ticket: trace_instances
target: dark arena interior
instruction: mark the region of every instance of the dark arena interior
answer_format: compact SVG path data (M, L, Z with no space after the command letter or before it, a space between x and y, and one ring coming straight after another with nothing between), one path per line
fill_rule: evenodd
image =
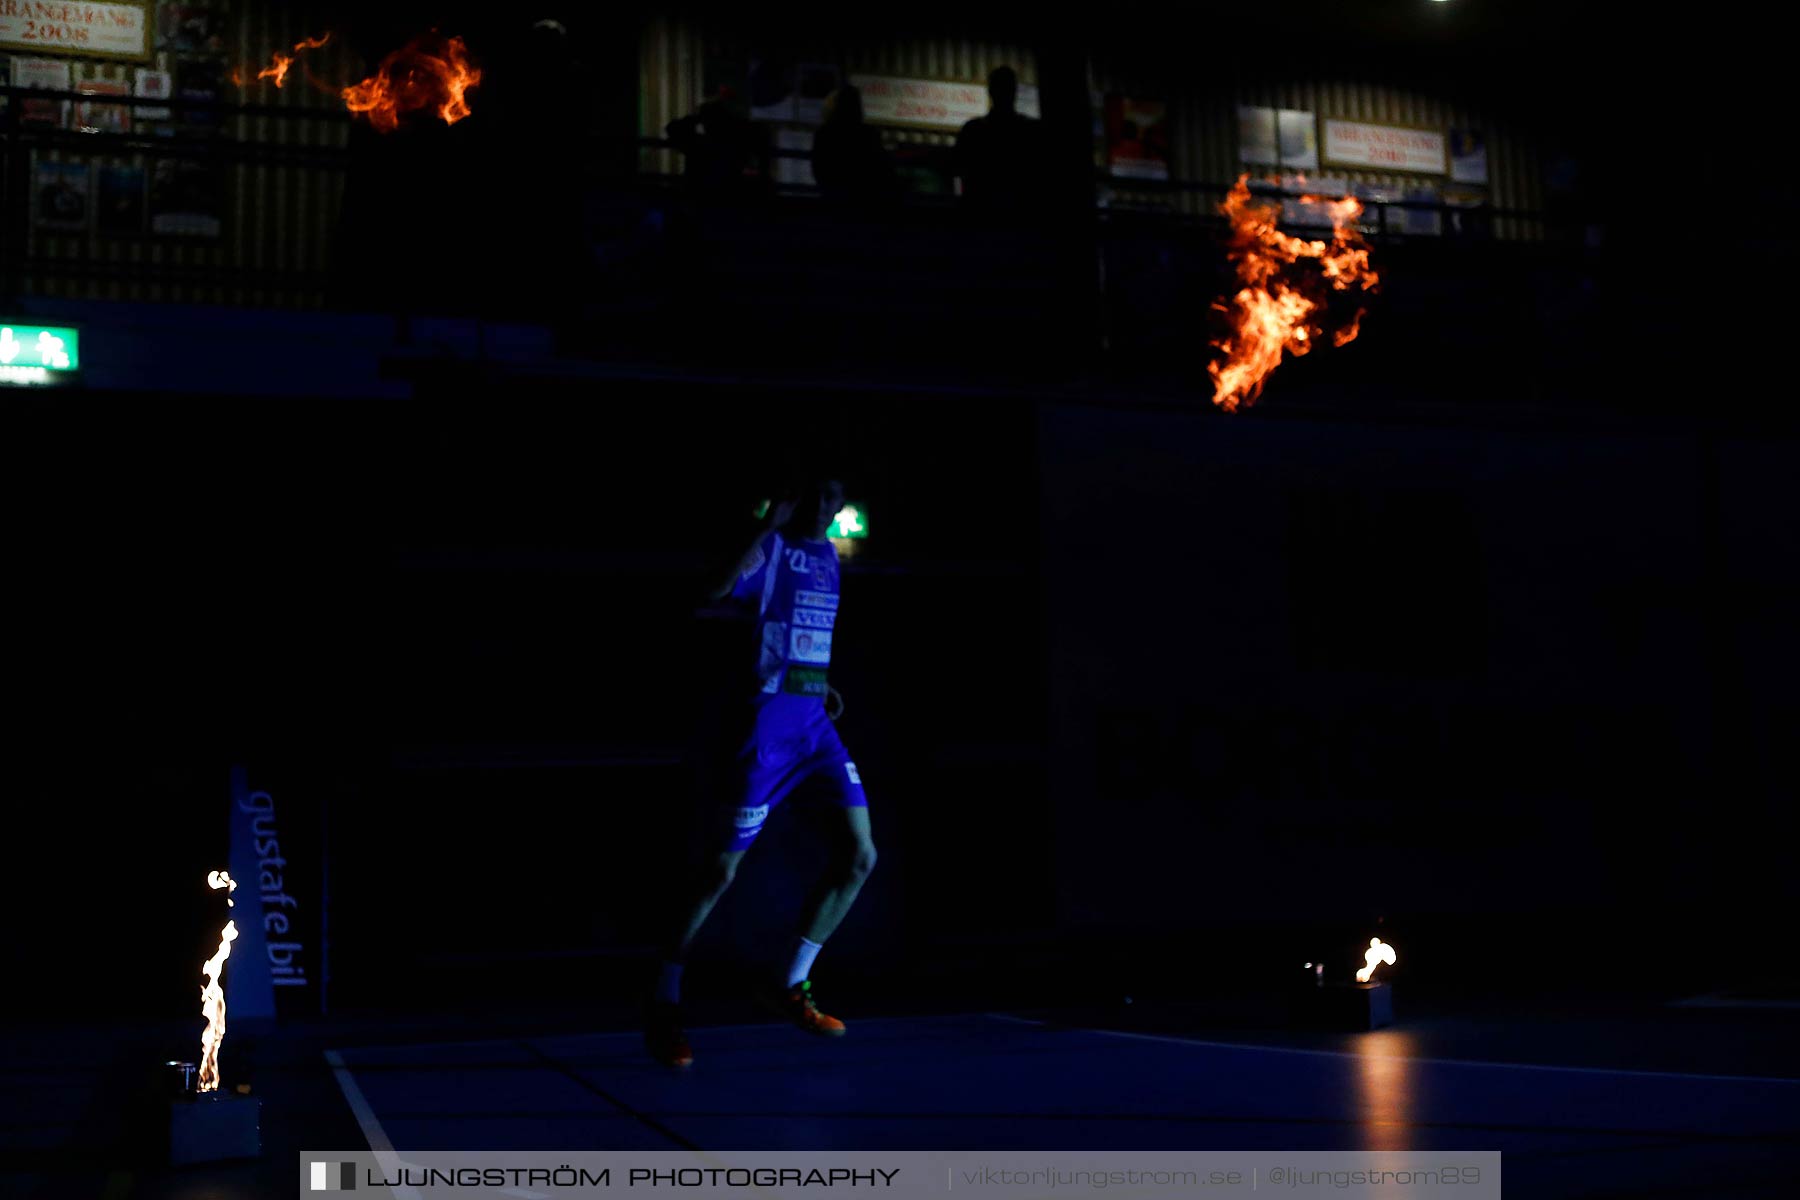
M1793 948L1800 519L1791 322L1800 218L1785 162L1791 16L1469 0L1120 6L341 3L19 3L0 3L0 381L9 647L0 1196L57 1200L236 1200L352 1189L373 1197L886 1193L1127 1196L1770 1197L1800 1193L1800 971Z

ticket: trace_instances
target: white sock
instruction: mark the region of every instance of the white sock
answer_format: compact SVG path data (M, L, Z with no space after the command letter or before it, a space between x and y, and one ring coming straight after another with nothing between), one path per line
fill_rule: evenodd
M656 987L656 999L660 1002L675 1004L679 1003L680 980L684 964L678 962L664 961Z
M794 956L788 972L786 985L791 988L807 979L813 962L823 945L801 936L797 940Z

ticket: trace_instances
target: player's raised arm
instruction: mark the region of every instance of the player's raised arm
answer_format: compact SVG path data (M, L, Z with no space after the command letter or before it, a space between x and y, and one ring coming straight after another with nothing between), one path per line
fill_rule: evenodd
M736 555L729 567L709 575L707 599L717 602L730 595L739 579L751 573L760 565L763 539L770 530L779 528L791 518L796 504L794 499L783 499L772 502L762 517L755 522L754 530L746 545L735 545Z

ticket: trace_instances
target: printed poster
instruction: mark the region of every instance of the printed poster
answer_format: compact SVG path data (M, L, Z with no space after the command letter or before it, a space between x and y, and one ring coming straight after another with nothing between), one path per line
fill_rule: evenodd
M228 39L228 13L221 7L206 3L163 3L158 5L155 24L157 49L185 54L222 54L226 52Z
M1277 129L1277 109L1264 107L1240 106L1238 110L1239 140L1239 162L1253 165L1279 165L1279 149Z
M85 232L89 223L90 191L90 173L87 163L53 162L39 161L33 167L32 192L34 203L34 224L37 229L70 232Z
M177 97L204 105L216 103L221 98L224 81L224 66L222 60L196 59L180 63L176 72L175 89ZM220 114L214 109L206 107L186 107L179 110L177 123L195 133L216 132L220 123Z
M97 232L109 235L140 235L145 231L146 209L146 175L143 168L136 166L107 166L98 166L95 210Z
M1105 124L1108 172L1115 177L1165 180L1170 178L1169 126L1166 102L1111 95L1105 100Z
M1484 185L1489 183L1487 154L1484 136L1480 131L1453 128L1450 132L1450 178L1452 182Z
M165 99L173 95L173 77L170 72L139 67L134 74L134 96L141 99ZM135 111L137 120L148 122L169 120L173 112L169 108L153 106L140 106Z
M1411 236L1442 236L1442 212L1410 207L1402 210L1402 233ZM1441 202L1439 186L1433 182L1419 182L1406 188L1404 199L1410 203L1437 205Z
M75 104L75 127L83 133L130 133L130 109L126 106L83 100ZM80 80L74 87L79 96L129 96L131 87L125 80L99 79Z
M1316 170L1319 166L1319 154L1317 138L1317 125L1314 114L1308 111L1283 109L1277 111L1277 123L1280 166L1302 170Z
M160 159L153 164L149 193L150 230L153 234L217 238L222 229L223 179L216 168L196 160Z
M11 62L13 87L66 92L70 90L70 69L68 61L60 60L14 57ZM21 100L20 121L25 124L45 126L66 127L69 119L70 102L40 97L29 97Z

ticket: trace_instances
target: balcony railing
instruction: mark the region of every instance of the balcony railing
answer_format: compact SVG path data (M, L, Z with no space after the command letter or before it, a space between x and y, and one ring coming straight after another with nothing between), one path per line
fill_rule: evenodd
M816 187L770 180L749 205L695 205L681 177L633 170L668 142L591 139L581 160L546 185L539 171L567 143L538 142L508 176L499 139L473 122L381 137L332 110L0 89L0 288L13 302L36 296L534 318L576 329L587 352L657 359L774 357L804 342L807 354L965 360L1024 351L1035 361L1115 360L1192 374L1201 355L1209 304L1231 284L1217 247L1217 204L1229 182L1095 179L1092 208L1061 214L1055 223L972 221L948 187L871 212L822 203ZM1461 307L1468 334L1506 320L1542 323L1546 294L1576 294L1591 283L1585 225L1553 222L1541 213L1404 201L1369 201L1363 230L1387 265L1388 301L1438 320ZM48 103L117 110L87 130L32 123ZM774 159L806 159L804 151L774 149ZM1271 199L1293 198L1256 182ZM942 156L918 164L942 172Z

